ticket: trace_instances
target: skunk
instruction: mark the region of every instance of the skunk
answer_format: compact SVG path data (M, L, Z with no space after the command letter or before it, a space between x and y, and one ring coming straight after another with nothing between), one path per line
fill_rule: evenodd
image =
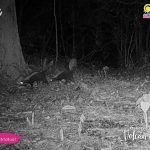
M50 80L53 81L60 81L65 80L65 83L72 82L70 81L74 82L73 73L75 70L77 66L77 60L74 58L72 58L69 63L68 65L66 62L65 66L65 70L62 72L58 74Z
M73 73L73 71L67 70L66 70L62 72L51 79L51 81L60 81L65 80L65 83L72 82L70 81L74 82Z
M36 82L38 83L41 82L48 84L48 81L47 80L45 71L41 71L43 72L34 72L30 75L26 77L23 81L20 82L21 85L25 85L30 84L32 88L35 81Z

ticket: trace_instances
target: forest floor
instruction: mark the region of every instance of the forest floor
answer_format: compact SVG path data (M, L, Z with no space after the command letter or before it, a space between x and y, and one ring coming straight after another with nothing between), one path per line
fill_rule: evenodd
M78 71L74 74L75 82L66 84L58 82L50 82L49 85L44 85L40 84L32 90L29 88L24 88L18 89L14 94L0 94L0 132L8 132L15 133L22 137L21 141L14 145L0 145L0 150L28 150L103 150L150 150L150 129L146 128L146 124L143 115L143 111L136 104L137 100L145 94L149 94L150 90L150 81L149 76L150 72L150 68L142 68L142 70L132 70L128 72L126 71L122 72L114 70L110 70L106 76L101 76L96 71L93 73L83 69ZM148 123L150 119L150 113L148 110ZM150 101L147 100L149 105Z

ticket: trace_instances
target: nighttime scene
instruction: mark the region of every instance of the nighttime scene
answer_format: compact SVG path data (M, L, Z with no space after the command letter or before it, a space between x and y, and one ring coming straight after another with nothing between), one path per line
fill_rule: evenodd
M146 0L51 0L0 0L0 104L0 150L150 150L150 58L150 2Z

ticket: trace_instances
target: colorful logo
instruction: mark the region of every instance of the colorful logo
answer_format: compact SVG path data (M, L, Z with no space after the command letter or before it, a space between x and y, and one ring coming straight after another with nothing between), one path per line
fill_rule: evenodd
M150 19L150 4L145 4L144 7L144 11L143 18L146 19Z
M0 133L0 144L14 144L18 143L21 139L21 137L15 134L11 133Z

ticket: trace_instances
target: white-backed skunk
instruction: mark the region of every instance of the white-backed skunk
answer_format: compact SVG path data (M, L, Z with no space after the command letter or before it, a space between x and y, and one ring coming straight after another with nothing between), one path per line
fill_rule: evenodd
M51 61L48 63L47 64L47 59L45 58L43 62L43 71L40 71L34 72L29 75L25 78L24 77L23 81L20 82L21 85L25 85L30 84L31 87L33 87L34 82L40 83L38 82L40 82L48 84L48 81L46 77L46 74L51 66L53 65L53 61Z
M53 81L58 81L65 80L65 83L67 83L71 81L74 82L74 80L73 73L75 69L77 66L77 60L74 58L72 58L69 63L66 67L66 69L62 72L58 74L51 79Z
M73 75L73 71L67 70L64 71L59 74L55 76L50 80L55 81L60 81L65 80L65 83L67 83L71 81L74 81Z
M21 85L25 85L30 84L31 87L33 87L34 82L38 82L36 83L42 82L48 84L48 82L46 76L45 71L41 71L43 72L34 72L28 76L22 81L20 83Z

